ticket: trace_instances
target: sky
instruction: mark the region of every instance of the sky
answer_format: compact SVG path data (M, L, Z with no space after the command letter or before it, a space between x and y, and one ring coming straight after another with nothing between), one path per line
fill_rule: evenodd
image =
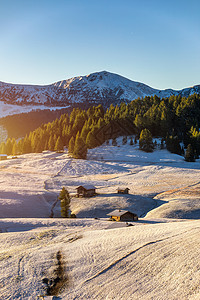
M34 0L0 0L0 81L12 83L31 84L47 84L77 76L85 75L104 70L121 75L135 81L142 82L154 88L163 89L169 88L180 89L195 85L200 84L200 0L194 0L118 0Z

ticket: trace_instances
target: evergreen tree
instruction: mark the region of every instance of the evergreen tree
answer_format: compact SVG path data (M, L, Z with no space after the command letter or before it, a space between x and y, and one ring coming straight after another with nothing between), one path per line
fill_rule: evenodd
M185 161L190 162L194 162L195 160L194 152L191 144L190 143L187 147L185 155Z
M153 144L151 132L147 129L143 129L141 132L139 141L139 145L140 149L146 152L152 152L153 150Z
M12 155L16 155L18 152L16 140L15 141L13 144L12 151Z
M54 151L55 145L54 141L54 137L51 135L50 135L48 143L48 150L53 151Z
M97 143L96 137L94 135L93 131L90 131L87 136L86 140L86 144L87 148L91 149L97 147L98 144Z
M123 145L127 144L127 136L123 136L122 142L122 146Z
M75 141L74 142L74 137L72 136L69 142L68 151L69 153L73 153L74 149Z
M160 149L163 150L164 148L164 139L162 138L161 140Z
M11 139L9 138L6 142L5 146L6 152L7 155L11 155L12 154L12 150L13 146Z
M84 127L83 125L81 133L81 137L86 143L86 139L88 134L90 130L88 124L87 126L87 122L85 122Z
M55 146L55 151L60 151L64 149L62 148L64 148L60 135L57 139Z
M139 114L137 114L134 121L134 125L135 125L139 133L142 129L143 127L144 129L144 118Z
M21 154L22 152L23 140L22 139L18 141L17 145L18 153Z
M32 152L31 143L31 142L27 135L26 135L24 139L22 141L22 154L30 153Z
M176 154L181 155L182 151L181 153L181 147L180 145L178 136L176 136L170 135L172 136L167 136L166 140L166 144L167 150L171 152Z
M135 134L134 140L134 144L137 144L137 136Z
M69 193L65 187L63 187L59 195L58 199L60 200L61 210L61 216L65 218L68 218L70 213L70 201L71 201Z
M2 142L0 146L0 153L3 154L7 154L6 151L5 142Z
M87 148L83 140L80 136L79 131L76 136L74 147L73 156L75 158L86 159L87 155Z

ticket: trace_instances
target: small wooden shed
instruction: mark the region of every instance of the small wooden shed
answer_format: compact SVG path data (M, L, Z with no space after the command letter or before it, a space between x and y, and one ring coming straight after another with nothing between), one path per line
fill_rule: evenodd
M130 189L128 188L118 188L117 193L120 194L128 194Z
M112 220L119 221L126 221L124 222L133 221L137 221L138 219L138 218L137 214L131 212L126 210L113 210L115 211L110 212L112 213L106 214L111 217Z
M0 154L0 160L7 160L7 154Z
M96 193L96 187L92 185L82 185L84 186L80 186L76 188L77 190L77 197L91 197L95 195Z

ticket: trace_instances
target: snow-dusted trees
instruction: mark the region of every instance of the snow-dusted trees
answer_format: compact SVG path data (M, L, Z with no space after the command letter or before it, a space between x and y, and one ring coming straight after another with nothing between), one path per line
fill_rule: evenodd
M58 119L42 125L37 129L28 134L18 142L9 139L0 146L0 151L9 154L19 153L40 152L44 150L61 150L63 146L67 147L72 156L80 157L79 145L85 145L89 149L99 146L109 139L114 139L120 135L127 136L132 136L137 134L138 137L145 128L150 131L153 136L162 137L166 142L167 149L177 154L181 154L179 142L184 142L185 149L189 143L192 145L196 157L200 156L200 135L199 131L200 125L200 95L193 94L187 98L179 96L172 96L168 98L160 99L156 96L148 96L143 99L137 99L127 104L123 103L115 106L112 103L105 113L102 105L95 107L91 107L86 111L79 108L74 108L70 115L64 114ZM142 136L140 144L141 149L145 148L144 138ZM75 142L78 132L79 132L77 145L74 152ZM147 148L152 150L151 145ZM123 143L126 143L125 137Z

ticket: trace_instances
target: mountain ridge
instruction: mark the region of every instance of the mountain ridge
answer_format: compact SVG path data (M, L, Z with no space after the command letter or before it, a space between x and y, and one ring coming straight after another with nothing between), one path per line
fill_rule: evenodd
M161 90L153 88L143 83L131 80L123 76L105 71L93 73L88 75L73 77L69 79L59 81L51 84L45 85L16 84L0 82L0 100L7 104L22 105L40 105L42 104L48 106L67 106L80 103L89 105L91 104L96 105L101 104L107 108L111 103L118 104L123 101L127 103L138 98L142 98L146 96L152 96L156 95L161 98L168 97L172 95L179 95L187 97L195 93L200 94L200 85L196 85L192 87L185 88L181 90L177 90L169 89Z

